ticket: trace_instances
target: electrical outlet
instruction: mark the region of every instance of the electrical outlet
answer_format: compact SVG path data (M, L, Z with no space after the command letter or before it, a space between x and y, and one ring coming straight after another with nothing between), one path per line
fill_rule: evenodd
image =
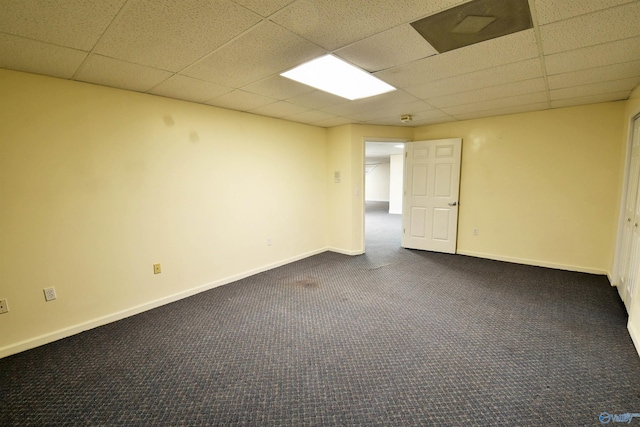
M0 314L6 313L10 310L8 310L7 300L5 299L0 299Z
M473 230L473 236L478 236L478 230L479 229L475 228Z
M154 275L155 274L160 274L161 272L161 264L159 263L155 263L157 264L153 264Z
M43 289L44 295L47 302L54 300L57 298L55 289L54 287L50 287L50 288Z
M272 244L272 240L273 239L269 238L267 240L267 246L271 246Z

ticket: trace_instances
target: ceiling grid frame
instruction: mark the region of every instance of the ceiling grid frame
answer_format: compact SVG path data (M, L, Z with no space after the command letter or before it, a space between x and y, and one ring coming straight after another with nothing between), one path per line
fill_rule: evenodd
M116 7L108 0L100 0L89 10L78 0L58 0L55 9L36 0L0 3L0 68L104 85L324 127L350 123L408 126L417 126L482 117L627 99L634 87L640 86L640 26L640 0L585 0L578 3L555 0L528 0L533 28L440 54L414 36L410 23L477 0L437 0L428 3L418 0L251 0L124 0ZM397 87L394 96L381 95L359 102L333 97L294 82L282 82L279 74L305 60L331 53ZM141 34L137 46L154 48L139 58L116 48L103 49L108 39L126 43L127 34ZM135 14L149 9L178 19L166 34L152 15L143 21L131 21ZM250 70L241 64L225 72L235 77L226 81L219 72L213 72L237 51L252 63ZM411 114L415 119L410 123L399 122L401 114ZM185 66L168 70L158 64L177 64L182 61ZM529 80L540 77L544 82L544 90ZM127 21L148 27L128 30ZM235 15L218 14L217 10L234 10ZM201 40L196 47L188 44L195 37ZM590 34L582 41L577 31ZM204 39L196 31L209 31ZM274 31L281 34L268 41ZM496 99L503 87L504 97Z

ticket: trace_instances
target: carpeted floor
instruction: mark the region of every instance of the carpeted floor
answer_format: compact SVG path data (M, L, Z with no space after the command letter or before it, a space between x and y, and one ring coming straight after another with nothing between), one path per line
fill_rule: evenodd
M356 257L325 253L93 330L0 360L0 425L164 425L168 426L229 425L268 426L276 425L453 426L472 425L523 426L600 425L599 414L640 413L640 360L626 329L626 315L620 299L605 277L458 256L400 249L400 218L384 213L385 204L369 204L367 216L367 254ZM640 425L637 417L629 425Z

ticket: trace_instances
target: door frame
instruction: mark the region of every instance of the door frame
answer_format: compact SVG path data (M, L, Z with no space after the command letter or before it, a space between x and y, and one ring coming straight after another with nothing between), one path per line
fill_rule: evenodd
M611 273L613 277L609 277L610 284L617 287L621 298L624 296L620 292L627 292L619 287L618 279L620 276L622 250L622 244L624 229L626 202L628 189L630 182L630 174L631 158L634 134L634 124L636 119L640 120L640 106L630 116L627 125L627 137L623 183L620 198L618 225L617 229L615 250L613 268Z
M400 143L404 144L411 141L411 139L405 138L391 138L369 137L363 137L362 152L361 151L362 169L362 223L361 221L362 228L361 232L362 240L361 244L363 249L362 253L366 253L366 237L365 233L366 229L366 202L365 198L366 190L366 174L365 170L366 166L366 146L367 142L375 142L394 143L398 144ZM404 173L404 157L403 159L403 175Z

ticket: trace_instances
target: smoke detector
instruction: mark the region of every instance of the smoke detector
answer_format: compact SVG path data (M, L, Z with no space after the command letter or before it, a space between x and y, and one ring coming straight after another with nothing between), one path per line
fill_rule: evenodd
M406 123L412 121L412 115L402 115L400 118L401 122Z

